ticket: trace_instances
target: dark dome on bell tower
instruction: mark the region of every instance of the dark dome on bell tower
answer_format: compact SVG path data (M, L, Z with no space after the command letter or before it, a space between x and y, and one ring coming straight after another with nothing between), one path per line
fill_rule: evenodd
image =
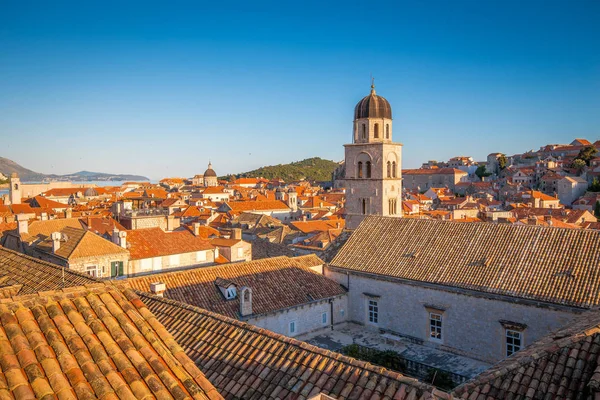
M385 118L392 119L391 107L388 101L383 97L376 95L374 83L371 86L371 93L358 102L355 108L354 119L369 118Z

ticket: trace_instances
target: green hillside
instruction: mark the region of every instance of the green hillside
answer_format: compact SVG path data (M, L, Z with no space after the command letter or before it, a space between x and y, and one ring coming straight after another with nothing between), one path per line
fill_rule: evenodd
M304 179L318 181L331 181L332 172L340 165L336 162L315 157L287 164L282 164L271 166L267 166L254 170L234 175L237 177L262 177L268 179L280 178L286 181L292 181Z

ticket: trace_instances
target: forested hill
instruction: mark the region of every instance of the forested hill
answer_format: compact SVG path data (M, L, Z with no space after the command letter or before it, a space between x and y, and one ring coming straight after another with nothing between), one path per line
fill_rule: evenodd
M266 179L271 179L280 178L286 181L293 181L302 179L318 181L330 181L334 170L340 165L336 162L322 159L317 157L307 159L287 164L282 164L262 167L258 169L234 175L237 177L262 177Z

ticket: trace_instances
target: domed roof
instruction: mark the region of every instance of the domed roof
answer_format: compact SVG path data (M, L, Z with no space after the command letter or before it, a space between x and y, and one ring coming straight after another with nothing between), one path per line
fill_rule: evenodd
M391 107L388 101L383 97L376 95L375 86L371 84L371 93L358 102L355 108L354 119L367 118L387 118L391 119L392 117Z
M208 168L204 173L203 176L206 177L217 177L217 176L216 172L212 169L212 165L209 161Z

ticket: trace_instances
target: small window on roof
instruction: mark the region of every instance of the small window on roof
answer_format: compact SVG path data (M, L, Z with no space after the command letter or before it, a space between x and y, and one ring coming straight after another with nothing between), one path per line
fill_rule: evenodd
M230 286L226 291L226 298L229 299L234 299L236 296L236 290L235 286Z

